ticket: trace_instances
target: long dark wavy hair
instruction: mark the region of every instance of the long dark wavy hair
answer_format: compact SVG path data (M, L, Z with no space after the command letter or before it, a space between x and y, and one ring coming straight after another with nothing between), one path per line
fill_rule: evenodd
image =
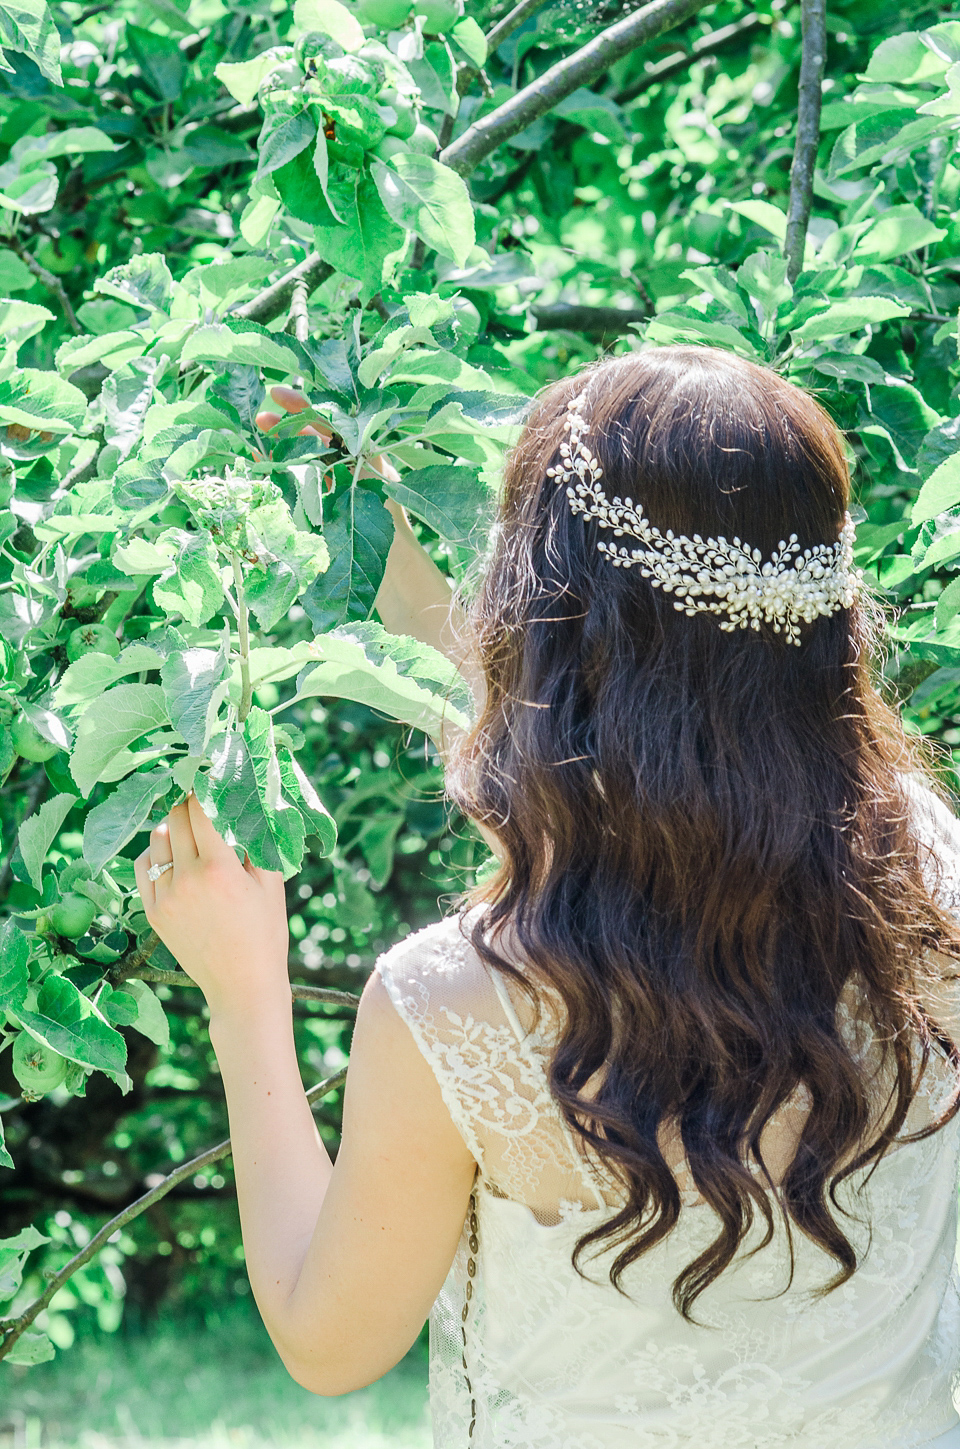
M917 837L905 776L924 766L870 680L877 619L868 599L804 625L799 647L766 627L723 632L711 614L684 615L635 568L617 569L597 550L598 524L575 515L548 468L558 463L567 402L586 388L583 410L608 494L633 497L660 530L743 539L767 556L792 533L803 547L837 541L851 492L841 434L817 400L774 373L716 349L675 345L606 360L543 391L509 463L490 563L472 607L472 624L487 689L483 711L453 765L449 787L460 808L495 832L503 854L501 870L474 898L486 904L471 937L485 961L515 979L539 1011L538 983L559 994L565 1013L550 1066L550 1086L567 1122L623 1188L624 1206L577 1241L574 1266L590 1244L618 1247L610 1281L672 1231L681 1210L680 1191L657 1140L661 1124L678 1132L696 1189L721 1218L718 1236L674 1281L673 1302L687 1320L696 1297L728 1267L759 1209L773 1238L771 1195L781 1203L793 1257L791 1221L841 1265L821 1294L849 1280L858 1255L828 1208L845 1176L881 1158L903 1125L934 1042L959 1067L958 1048L919 1003L916 981L939 970L927 951L960 957L958 927L937 902L930 850ZM889 1118L869 1142L870 1100L862 1070L837 1029L838 999L854 973L897 1078ZM762 1187L745 1162L762 1163L760 1132L801 1083L813 1100L793 1160L779 1184ZM931 1135L960 1111L960 1098L935 1122L901 1142ZM496 945L507 925L517 950L511 963ZM923 1046L919 1070L910 1045Z

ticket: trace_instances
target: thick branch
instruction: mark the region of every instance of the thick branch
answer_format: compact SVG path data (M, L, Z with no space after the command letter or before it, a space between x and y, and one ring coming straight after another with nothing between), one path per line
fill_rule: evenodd
M51 1276L44 1293L15 1318L0 1321L0 1331L6 1334L0 1345L0 1359L6 1356L21 1336L49 1304L55 1295L77 1270L90 1261L116 1233L166 1195L183 1181L203 1168L222 1160L231 1154L231 1141L227 1139L174 1170L152 1189L140 1197L107 1222L82 1250L73 1257L56 1273ZM313 1105L342 1084L346 1076L346 1067L317 1084L306 1093L306 1099Z
M588 86L634 49L689 18L705 5L706 0L652 0L647 4L603 31L579 50L556 64L502 105L473 124L441 153L439 159L463 177L469 175L485 157L582 86Z
M557 303L550 305L534 305L531 309L539 330L560 329L576 332L594 338L623 335L632 324L648 321L650 314L649 308L624 308Z
M196 983L184 972L133 964L128 968L110 976L115 985L126 979L138 979L154 984L195 987ZM353 993L298 983L291 983L291 995L294 1000L312 1001L355 1008L359 1005L359 997Z
M297 282L303 282L307 297L332 274L334 269L315 253L310 253L302 262L247 302L232 309L233 315L260 323L267 323L289 309Z
M648 63L648 69L614 98L619 105L629 104L653 85L668 78L702 57L716 53L724 49L744 33L758 28L762 22L758 14L749 14L739 20L700 37L693 41L689 52L676 52L655 63Z
M794 283L803 267L806 238L812 205L814 172L819 140L822 88L826 56L826 0L802 0L802 53L799 86L797 134L790 181L790 190L784 251L788 263L787 276Z

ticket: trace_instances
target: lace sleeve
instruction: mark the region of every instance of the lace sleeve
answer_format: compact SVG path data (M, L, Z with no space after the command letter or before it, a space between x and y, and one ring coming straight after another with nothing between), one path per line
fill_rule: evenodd
M478 1164L483 1168L483 1150L469 1106L464 1097L455 1062L450 1060L450 1046L455 1045L456 1027L469 1034L471 1024L469 1013L466 1021L455 1012L442 1030L438 1017L438 978L446 978L448 987L463 994L462 977L467 966L468 948L454 921L445 921L414 934L394 946L378 959L376 968L398 1013L409 1028L418 1047L437 1079L443 1099L453 1122ZM449 1039L451 1026L455 1032L453 1044Z
M921 848L921 861L928 886L944 909L960 920L960 823L952 811L924 782L908 776L907 786Z

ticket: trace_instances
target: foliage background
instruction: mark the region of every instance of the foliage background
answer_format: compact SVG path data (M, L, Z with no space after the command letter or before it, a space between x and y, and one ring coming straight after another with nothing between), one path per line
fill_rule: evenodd
M11 993L0 1061L0 1110L11 1164L0 1172L0 1279L7 1271L10 1325L101 1224L226 1133L222 1097L198 999L161 950L135 964L153 981L171 1030L146 1029L122 982L148 935L128 891L137 833L80 871L86 822L125 778L140 782L184 758L179 745L144 728L128 738L127 773L72 774L68 750L83 711L110 687L114 644L95 633L73 697L60 693L74 631L104 624L118 645L160 647L135 676L147 689L193 649L222 723L236 733L245 682L217 652L230 560L212 544L192 573L182 535L207 538L189 488L230 468L276 481L293 524L270 555L277 567L260 586L259 644L291 652L335 628L362 640L364 686L347 699L350 659L282 713L289 746L339 828L336 846L316 807L311 847L288 880L294 984L357 993L378 951L431 919L472 881L486 854L465 822L450 817L435 749L411 721L433 724L448 683L429 661L396 656L413 692L378 693L377 634L348 631L369 617L390 534L375 491L351 466L373 444L393 450L422 539L455 579L469 578L481 557L497 467L528 395L604 352L685 339L729 347L776 367L817 392L847 433L859 491L858 561L893 612L883 673L914 731L931 739L948 786L960 745L960 402L958 398L960 11L906 0L842 0L830 6L814 202L802 272L791 286L782 252L797 115L802 9L786 0L688 6L678 26L632 50L485 155L469 174L475 245L455 186L435 206L399 222L376 199L369 113L340 96L322 183L316 115L230 71L313 30L307 11L269 0L122 0L109 4L37 6L33 35L9 37L0 92L0 302L8 351L0 373L0 539L2 912L29 943L31 981L66 979L126 1044L113 1076L81 1068L36 1101L24 1100L12 1063L26 1000ZM79 1324L111 1330L169 1307L199 1316L247 1293L228 1158L198 1169L125 1227L63 1286L32 1328L23 1363L71 1345ZM423 121L447 145L638 8L562 1L535 6L485 60L472 30L406 42ZM270 382L299 380L348 442L333 456L279 428L266 473L249 468L256 437L249 417ZM350 1007L304 998L297 1003L298 1046L307 1082L335 1073L347 1059ZM348 398L332 358L386 352L364 374L371 397L393 389L400 408L350 443L349 428L370 397ZM52 930L50 912L77 890L100 912L81 938ZM294 698L293 673L278 673L252 690L253 718ZM19 828L65 794L81 798L27 846ZM335 1152L340 1098L331 1091L316 1109L321 1133ZM256 818L288 867L298 856L264 806ZM511 7L487 2L469 8L476 32L489 32ZM17 753L18 719L37 728L46 762ZM167 809L181 775L140 806L140 828ZM0 984L19 970L19 935L6 934ZM305 283L264 302L264 286L298 268ZM327 208L357 207L348 247ZM207 431L201 448L165 478L172 454ZM189 757L209 762L219 735L196 740ZM242 336L243 310L276 340ZM316 540L322 528L334 563L323 573ZM320 499L323 469L335 477L334 503Z

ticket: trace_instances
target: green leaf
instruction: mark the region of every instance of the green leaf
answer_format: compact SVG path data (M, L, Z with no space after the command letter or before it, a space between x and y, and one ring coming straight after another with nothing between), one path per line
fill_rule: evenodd
M187 742L193 755L204 755L228 686L225 676L227 669L227 653L225 647L217 651L200 648L174 648L168 655L161 669L161 679L171 722Z
M94 291L144 309L164 311L168 309L173 291L173 279L165 260L161 255L154 253L145 253L133 257L130 261L112 269L94 282Z
M346 7L335 0L296 0L294 7L294 26L299 32L319 31L328 35L347 51L352 53L358 51L364 43L365 38L363 30L356 18Z
M20 851L31 882L38 892L42 890L42 868L48 852L60 831L69 812L77 803L77 796L66 794L59 794L47 802L21 825L19 833Z
M882 262L942 240L947 234L945 229L936 226L911 203L891 207L882 213L857 242L853 252L854 261L871 261Z
M553 113L563 119L583 127L589 131L599 133L612 142L622 142L626 137L626 127L621 109L611 97L584 88L580 88L559 102L553 109Z
M79 720L70 766L71 773L83 795L87 796L118 753L140 737L168 723L168 715L163 691L158 685L132 684L119 684L89 705Z
M102 653L89 653L68 666L54 694L54 704L58 708L87 703L99 697L108 687L127 675L159 668L163 656L146 644L134 643L127 646L116 659Z
M324 805L311 782L289 751L282 750L277 753L283 791L286 797L295 804L303 816L307 833L319 838L322 856L329 856L337 844L337 828L335 820Z
M303 855L304 822L296 808L283 798L271 720L265 711L254 707L244 723L243 732L229 732L215 750L209 771L198 777L195 786L198 799L227 842L244 848L253 864L261 868L282 871L287 878L298 869Z
M178 554L165 571L153 584L153 597L159 607L174 615L179 614L196 628L206 622L217 611L224 599L223 584L213 547L208 536L177 530Z
M5 1361L12 1365L30 1366L52 1360L55 1356L55 1347L48 1335L42 1331L26 1330L13 1346L5 1355Z
M134 998L137 1004L137 1015L134 1024L139 1032L160 1047L169 1046L170 1036L169 1023L160 1000L147 982L134 978L129 978L123 981L123 990Z
M63 85L60 64L60 36L46 0L6 0L0 7L0 47L27 55L37 66L43 76L57 86Z
M832 150L828 173L828 181L839 180L876 163L891 163L901 154L905 154L926 143L941 130L941 122L934 116L918 116L913 109L898 107L857 120L839 135Z
M106 442L118 447L120 460L125 459L142 435L146 413L154 397L154 375L157 369L157 359L153 357L138 357L118 368L105 379L101 392L105 420L104 434Z
M929 46L925 44L921 33L908 31L882 41L873 51L865 75L867 80L900 84L917 82L941 76L946 68L947 62Z
M268 112L265 118L257 144L259 176L266 175L285 165L304 150L314 139L317 128L309 110L305 108L291 115L278 119Z
M64 977L51 974L44 978L38 993L36 1012L21 1007L15 1013L17 1020L35 1038L69 1060L94 1069L103 1070L115 1078L123 1074L126 1061L126 1045L122 1036L108 1024L73 983Z
M186 72L185 55L176 41L127 22L125 40L130 52L140 70L145 84L163 101L175 101L179 99L183 90Z
M302 604L315 628L321 633L336 624L369 617L383 577L387 556L393 537L393 523L382 502L375 494L359 486L353 486L334 496L330 517L324 519L324 535L331 559L330 566L303 594ZM330 500L324 499L325 510Z
M960 578L956 578L949 583L937 600L935 612L935 622L937 629L945 629L960 611Z
M470 16L466 16L455 24L450 33L455 42L477 69L485 64L487 57L487 43L484 34L476 20Z
M469 729L469 717L439 691L434 682L440 671L450 680L450 688L462 699L462 680L459 685L452 679L453 666L435 651L415 640L399 635L400 652L399 663L387 642L386 630L376 638L343 628L316 640L313 646L322 662L304 669L298 681L298 699L317 696L350 699L378 710L392 718L421 729L438 741L445 727ZM424 660L423 668L433 677L423 684L419 681L411 664L412 654Z
M872 407L871 416L878 423L887 429L894 443L909 467L913 466L920 446L924 438L940 421L939 414L927 404L919 390L908 383L889 375L885 383L871 386L870 393Z
M26 936L9 916L0 928L0 1010L17 1010L25 1001L28 985L27 965L29 954L29 945Z
M278 64L277 56L269 51L241 63L221 62L215 67L214 75L243 107L249 107L257 96L262 81Z
M923 485L914 504L911 519L914 525L926 522L960 503L960 453L956 453L939 465Z
M87 403L86 398L80 390L53 372L22 368L12 375L0 380L0 422L55 433L73 433L83 425Z
M858 331L868 324L876 324L890 319L909 315L910 307L889 297L857 297L832 303L824 310L809 318L793 331L793 335L807 342L821 341Z
M6 1147L2 1119L0 1119L0 1167L8 1168L12 1169L15 1165L13 1159ZM2 1249L0 1249L0 1259L2 1259Z
M44 307L31 302L8 299L0 299L0 335L3 339L8 354L14 356L22 343L42 330L46 322L54 320L54 314Z
M453 465L435 465L405 473L397 482L386 480L383 491L425 522L447 542L465 542L478 537L479 531L486 530L492 522L492 497L474 469Z
M130 775L100 804L90 811L86 818L83 835L83 857L95 875L143 828L157 799L167 793L173 780L169 769L159 768Z
M392 259L399 260L408 235L384 206L372 178L366 172L357 174L348 183L328 184L330 204L343 221L316 225L314 240L317 253L338 270L360 282L362 298L367 299L380 289L389 273Z
M372 175L386 210L399 225L413 231L442 256L451 258L458 266L463 266L475 245L474 213L465 182L458 174L429 156L400 152L387 163L377 160L372 163Z
M304 356L290 340L270 333L258 324L237 319L230 319L199 327L186 341L181 355L182 363L193 361L218 362L267 368L287 376L302 373L304 369Z

